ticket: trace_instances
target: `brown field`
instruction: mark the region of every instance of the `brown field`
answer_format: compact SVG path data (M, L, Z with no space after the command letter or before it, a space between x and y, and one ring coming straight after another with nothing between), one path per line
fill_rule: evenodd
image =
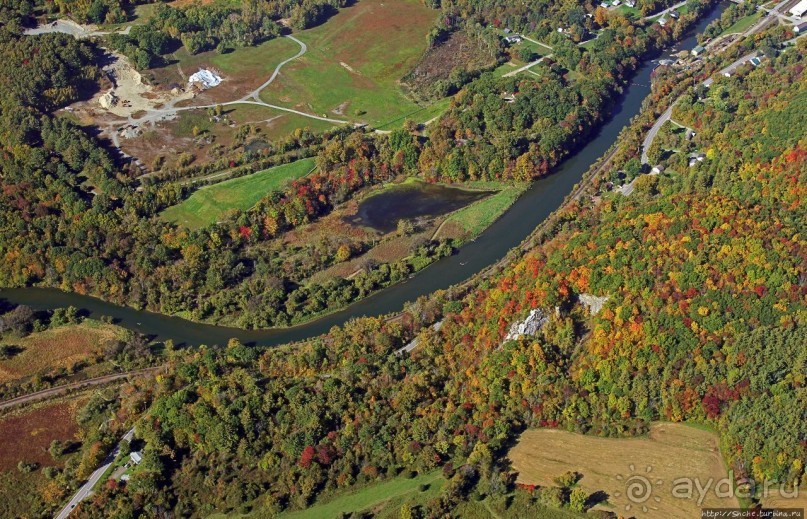
M228 150L233 149L235 132L244 124L251 124L258 130L255 138L270 142L274 142L289 136L298 128L319 132L333 128L333 124L266 107L246 105L228 105L223 112L235 126L231 126L223 122L211 122L208 112L204 110L182 111L174 120L157 123L154 127L148 129L138 137L120 140L121 149L127 154L140 159L151 172L156 157L161 156L166 159L165 167L171 167L174 160L181 153L190 153L194 155L194 163L204 163L215 160L217 156L210 150L222 146ZM206 133L198 138L194 138L192 132L194 126Z
M798 495L791 497L783 496L779 494L778 488L771 488L769 497L761 499L761 504L766 508L798 508L807 510L807 489L803 488L799 489Z
M48 403L32 408L27 408L12 414L0 417L0 471L17 470L18 461L37 462L41 467L58 465L48 452L48 448L53 440L67 441L73 440L78 430L75 415L80 406L87 402L85 397L52 403Z
M485 53L479 44L461 32L455 32L443 43L435 47L430 48L403 81L412 92L417 93L427 91L429 87L439 80L448 78L452 70L456 68L464 68L469 71L478 70L495 64L494 59Z
M660 519L675 518L688 519L701 516L699 510L704 507L739 507L737 498L717 497L713 491L716 482L728 475L718 448L718 438L714 433L682 424L660 423L652 426L648 437L617 439L588 436L559 430L535 429L525 431L509 455L514 469L519 473L518 483L554 487L553 478L570 471L576 471L584 475L578 484L589 493L604 491L608 496L607 502L596 507L641 519L646 518ZM703 489L712 477L711 484L699 506L697 489L692 500L672 495L673 482L679 478L697 478ZM633 483L646 486L649 481L652 489L646 500L640 503L630 501L626 495L628 486ZM680 482L675 485L679 491L682 487Z
M68 325L32 334L20 340L6 341L24 350L9 359L0 361L0 383L21 379L49 369L72 366L101 352L104 343L120 335L120 328L110 325L85 323L78 325Z

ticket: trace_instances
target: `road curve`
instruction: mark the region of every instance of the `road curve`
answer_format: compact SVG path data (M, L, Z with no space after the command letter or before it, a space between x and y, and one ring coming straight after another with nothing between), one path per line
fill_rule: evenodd
M286 37L296 42L300 47L300 51L294 56L285 60L278 64L269 79L256 89L242 98L242 101L253 99L258 102L262 102L259 97L260 92L268 86L275 80L279 73L281 68L288 63L301 57L307 52L307 45L298 39L288 34Z
M15 406L22 405L64 394L71 391L104 384L134 376L143 375L159 370L162 366L159 366L122 373L112 374L85 380L70 384L63 385L43 390L0 402L0 410L8 409Z

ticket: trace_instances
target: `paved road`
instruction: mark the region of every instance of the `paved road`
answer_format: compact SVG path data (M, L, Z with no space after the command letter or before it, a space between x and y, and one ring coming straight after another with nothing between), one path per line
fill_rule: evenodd
M552 56L552 53L542 57L537 60L527 64L519 68L507 73L502 76L504 77L510 77L527 70L543 61L543 60Z
M142 375L150 373L161 368L158 366L124 373L114 374L89 379L71 384L64 385L51 388L0 402L0 410L4 410L15 406L22 405L64 394L70 391L104 384L134 376Z
M758 51L754 51L740 58L728 66L720 70L719 73L721 75L732 72L758 55ZM712 76L702 82L703 86L710 87L714 81Z
M670 120L675 102L659 117L651 128L643 141L641 159L642 164L649 164L649 159L647 153L654 139L664 123Z
M555 50L554 49L548 45L544 43L538 41L522 34L523 35L520 35L523 39L531 42L535 44L550 50L551 51Z
M76 493L54 519L65 519L71 513L78 503L87 497L92 491L95 486L114 461L120 450L122 441L131 441L135 429L130 429L124 436L120 443L118 443L105 459L100 467L93 472L87 481Z
M668 13L685 5L688 2L685 0L674 5L662 11L647 16L642 19L645 20L649 20L658 16L662 16Z

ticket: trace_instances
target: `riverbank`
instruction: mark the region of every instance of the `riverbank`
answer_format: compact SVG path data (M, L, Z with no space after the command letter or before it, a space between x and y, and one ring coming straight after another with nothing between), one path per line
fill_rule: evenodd
M456 254L433 264L411 279L381 291L350 306L307 324L285 329L247 330L206 325L110 304L90 297L64 293L51 289L16 289L0 291L0 297L15 303L27 304L36 308L49 308L72 305L115 317L121 325L160 338L172 338L178 343L197 344L226 343L229 338L236 337L244 342L270 346L300 340L325 333L332 328L356 317L385 315L399 311L407 302L440 289L468 286L469 280L493 273L508 260L503 260L513 248L534 242L535 230L571 196L575 198L581 189L578 184L590 168L599 163L602 156L607 154L617 140L620 131L642 108L642 102L649 93L653 63L645 62L638 70L615 106L611 117L589 141L587 145L565 160L551 175L536 182L497 220L475 240L470 242ZM723 8L716 8L699 22L677 46L685 49L696 45L695 33L720 16Z

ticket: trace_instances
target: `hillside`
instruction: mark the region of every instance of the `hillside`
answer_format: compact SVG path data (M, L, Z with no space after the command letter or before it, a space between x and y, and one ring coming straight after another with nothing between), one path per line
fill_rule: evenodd
M807 393L805 389L805 242L801 233L805 216L805 128L795 107L805 92L803 44L717 82L700 97L690 91L678 115L699 132L697 143L709 158L694 168L670 162L663 175L644 175L632 196L605 192L567 207L549 238L457 302L438 294L410 306L398 320L361 319L332 330L327 336L292 347L261 351L232 342L225 350L203 349L194 361L174 368L160 385L156 401L136 427L150 461L139 469L126 490L106 490L80 509L80 516L93 517L115 508L149 513L169 507L179 512L250 511L264 513L308 506L314 500L409 470L426 472L441 466L447 480L438 498L411 504L424 517L449 513L471 496L504 514L545 512L547 505L583 510L588 499L573 488L574 481L559 473L556 487L517 489L504 455L519 433L529 427L556 428L596 435L629 436L646 433L652 420L699 423L718 430L722 456L736 476L804 486ZM536 307L551 317L535 336L504 340L511 324ZM608 298L600 312L592 316L577 300L584 293ZM419 329L417 346L408 357L391 354ZM439 331L423 325L442 319Z

